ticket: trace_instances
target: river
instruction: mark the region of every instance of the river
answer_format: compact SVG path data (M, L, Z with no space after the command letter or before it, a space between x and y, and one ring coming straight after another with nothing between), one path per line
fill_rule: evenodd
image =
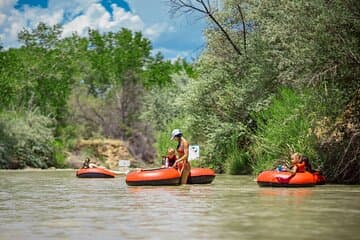
M127 187L124 176L111 179L80 179L75 177L75 171L0 171L0 239L169 239L233 239L252 240L307 239L342 240L360 239L360 186L334 185L326 185L309 188L259 188L251 176L240 176L218 175L211 185L192 185L153 187Z

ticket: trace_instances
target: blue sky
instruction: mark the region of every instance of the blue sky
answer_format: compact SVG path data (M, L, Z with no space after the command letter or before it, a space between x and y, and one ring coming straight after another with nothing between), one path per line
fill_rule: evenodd
M197 57L204 46L204 40L202 32L206 24L204 21L199 21L189 16L185 16L172 18L168 12L169 8L168 4L166 0L0 0L0 37L2 45L6 47L18 47L17 34L23 28L33 28L40 22L44 22L51 25L58 23L63 24L63 37L70 36L74 31L79 34L85 36L89 27L97 29L102 32L117 31L123 27L129 28L134 31L142 31L144 35L152 41L154 52L161 51L167 59L172 59L179 57L184 57L190 60Z

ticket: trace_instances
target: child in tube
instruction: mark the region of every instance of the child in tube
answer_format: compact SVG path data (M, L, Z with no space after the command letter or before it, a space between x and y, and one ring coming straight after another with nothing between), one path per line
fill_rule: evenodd
M175 153L175 150L173 148L169 148L167 154L168 155L164 158L163 167L173 167L174 164L177 159L177 157Z

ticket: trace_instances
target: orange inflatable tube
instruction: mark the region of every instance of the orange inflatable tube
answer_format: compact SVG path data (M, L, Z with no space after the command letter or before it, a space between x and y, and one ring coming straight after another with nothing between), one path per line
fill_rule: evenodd
M135 186L154 185L152 186L161 185L178 185L180 182L180 174L177 169L171 168L160 168L156 169L143 169L136 171L128 173L126 177L126 183L131 186ZM214 170L207 168L192 168L187 182L189 184L208 184L212 182L216 176Z
M114 178L115 176L116 175L112 172L108 170L101 168L82 168L76 171L76 176L80 178Z
M322 174L321 172L317 171L316 171L312 173L314 175L315 179L316 185L324 185L326 183L326 179L325 178Z
M180 174L176 169L172 168L159 168L157 169L143 169L136 171L131 172L126 175L126 181L127 185L134 186L139 186L150 185L154 186L161 185L178 185L180 182Z
M208 184L212 182L216 176L214 171L212 169L206 168L191 168L190 175L189 175L187 183L190 184Z
M268 171L263 171L265 172L260 173L258 177L257 178L257 183L261 186L282 187L309 187L314 186L317 182L315 175L309 172L298 172L294 175L290 175L292 174L288 172Z

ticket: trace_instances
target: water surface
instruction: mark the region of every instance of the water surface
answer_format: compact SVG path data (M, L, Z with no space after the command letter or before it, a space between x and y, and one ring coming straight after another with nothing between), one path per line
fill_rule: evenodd
M112 179L76 179L74 171L0 171L0 240L7 239L239 239L248 240L311 239L360 239L360 186L330 185L318 186L311 188L259 188L251 176L240 176L218 175L211 185L192 185L157 187L128 187L123 176Z

